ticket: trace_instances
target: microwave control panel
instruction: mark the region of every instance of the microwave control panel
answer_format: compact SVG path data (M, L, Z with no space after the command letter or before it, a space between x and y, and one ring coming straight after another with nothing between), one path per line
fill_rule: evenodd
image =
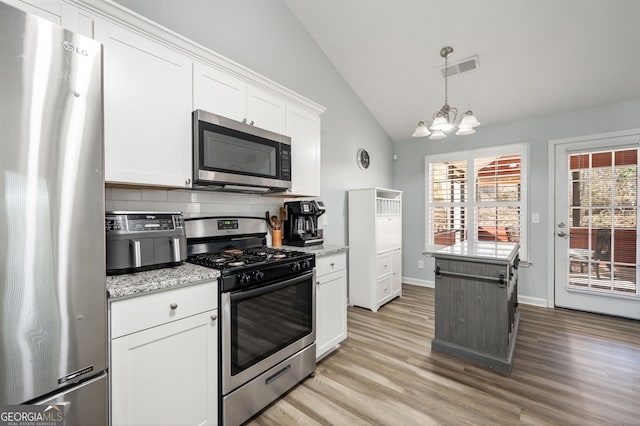
M109 214L105 215L105 230L107 233L112 232L142 232L165 231L184 228L184 222L182 216L178 214L136 213L134 214L129 213L125 214Z

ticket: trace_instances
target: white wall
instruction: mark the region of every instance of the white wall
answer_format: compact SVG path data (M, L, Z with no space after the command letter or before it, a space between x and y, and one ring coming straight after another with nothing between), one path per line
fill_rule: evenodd
M327 208L328 225L324 227L325 242L344 245L348 239L347 231L346 190L374 186L393 187L393 143L387 135L288 9L282 0L154 0L118 0L122 4L160 24L217 52L328 108L322 116L322 198ZM356 163L356 153L359 147L367 148L372 158L372 165L366 172L359 169ZM264 197L254 196L266 207L274 202ZM229 200L223 195L219 199L223 204Z
M546 303L548 286L547 271L550 266L547 259L548 245L553 236L549 231L550 222L554 219L548 217L548 205L551 201L548 192L548 140L631 129L640 127L640 99L617 104L547 116L533 118L505 124L479 127L475 135L452 137L437 141L431 141L426 138L414 139L396 143L398 159L395 163L395 178L396 188L403 191L404 214L403 219L403 275L417 281L433 282L433 258L426 258L424 269L417 269L418 260L424 260L425 222L424 218L425 198L424 155L524 142L529 143L529 213L540 213L541 220L539 224L531 224L528 218L530 261L534 264L528 268L522 268L519 284L519 293L525 301L536 303ZM481 110L477 114L481 121Z

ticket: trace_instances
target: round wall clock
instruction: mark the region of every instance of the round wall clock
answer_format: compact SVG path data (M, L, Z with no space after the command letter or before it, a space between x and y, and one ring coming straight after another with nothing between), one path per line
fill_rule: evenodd
M370 163L370 157L368 152L364 149L359 149L357 153L357 162L358 166L362 169L365 170L369 167Z

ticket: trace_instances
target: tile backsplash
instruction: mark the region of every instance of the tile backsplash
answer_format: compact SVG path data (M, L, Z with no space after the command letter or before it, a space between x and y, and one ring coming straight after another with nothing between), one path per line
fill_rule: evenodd
M255 194L243 194L216 192L181 190L105 188L105 203L107 211L113 211L124 210L128 211L181 212L187 217L211 215L226 215L231 214L263 217L266 210L276 214L279 208L284 202L284 198L263 196Z

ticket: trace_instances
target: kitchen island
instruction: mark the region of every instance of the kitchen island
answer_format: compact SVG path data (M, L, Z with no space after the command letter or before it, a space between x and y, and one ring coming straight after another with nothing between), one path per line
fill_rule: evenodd
M510 373L512 369L512 362L519 319L517 296L517 288L519 257L519 247L518 243L478 242L465 241L442 249L435 253L435 337L432 341L432 350L455 356L502 373Z

